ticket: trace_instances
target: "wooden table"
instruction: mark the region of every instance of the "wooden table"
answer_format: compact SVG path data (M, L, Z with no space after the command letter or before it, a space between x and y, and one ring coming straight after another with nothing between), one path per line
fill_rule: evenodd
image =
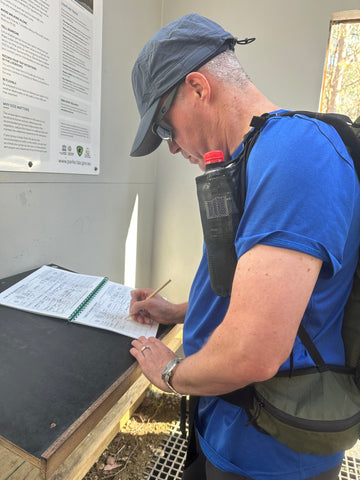
M65 322L61 320L32 314L0 306L0 480L81 480L89 469L139 404L149 383L129 352L131 338L110 332ZM173 351L181 347L182 327L177 326L162 332L163 340ZM29 272L0 281L0 291L15 283Z

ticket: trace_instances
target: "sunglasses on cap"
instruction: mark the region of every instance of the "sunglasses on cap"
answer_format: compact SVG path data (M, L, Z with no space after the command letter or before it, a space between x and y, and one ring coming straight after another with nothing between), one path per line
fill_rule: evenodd
M178 89L179 85L176 85L170 92L162 105L155 118L154 122L152 126L152 131L157 135L163 140L171 142L173 139L173 131L172 127L167 124L163 119L166 114L169 110L172 104Z

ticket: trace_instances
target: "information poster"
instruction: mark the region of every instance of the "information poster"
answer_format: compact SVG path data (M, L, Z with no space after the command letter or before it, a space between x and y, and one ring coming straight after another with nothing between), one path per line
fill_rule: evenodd
M0 100L1 104L0 125L0 171L51 172L75 174L98 174L100 166L100 117L102 18L103 0L0 0Z

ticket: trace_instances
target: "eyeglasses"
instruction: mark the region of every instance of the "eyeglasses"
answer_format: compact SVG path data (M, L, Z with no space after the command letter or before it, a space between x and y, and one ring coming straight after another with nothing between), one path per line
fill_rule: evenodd
M170 92L166 98L159 111L156 116L155 120L152 126L152 131L156 134L163 140L171 142L173 139L173 130L171 126L166 123L163 119L166 114L169 110L173 102L178 89L179 85L176 85Z

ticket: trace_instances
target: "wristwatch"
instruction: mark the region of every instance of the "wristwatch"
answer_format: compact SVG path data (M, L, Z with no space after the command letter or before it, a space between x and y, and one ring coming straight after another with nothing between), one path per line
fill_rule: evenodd
M181 394L174 389L170 383L170 379L172 378L174 371L175 367L180 363L181 359L177 357L171 359L162 371L162 379L171 391L178 396L182 396L182 394Z

